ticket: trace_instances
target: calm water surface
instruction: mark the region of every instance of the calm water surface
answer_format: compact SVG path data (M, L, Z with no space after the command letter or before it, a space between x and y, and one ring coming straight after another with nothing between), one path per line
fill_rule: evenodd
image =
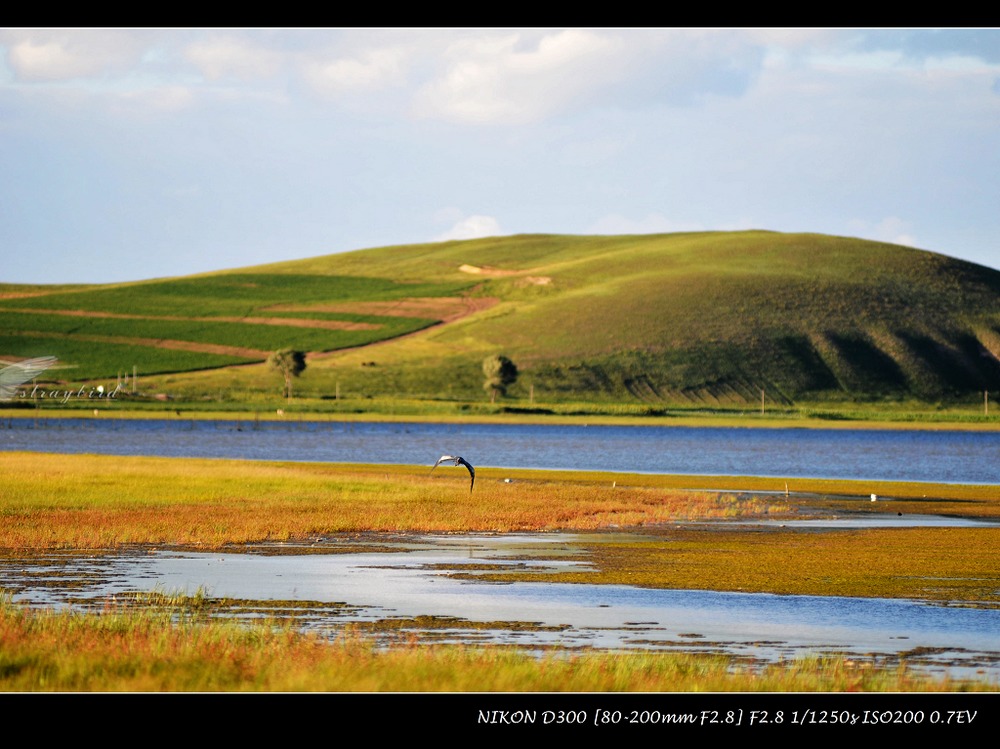
M432 465L442 453L461 454L476 466L717 475L743 475L874 480L897 480L1000 485L1000 432L692 427L473 424L288 421L284 422L208 421L177 419L23 419L0 420L0 450L253 459Z
M978 673L1000 683L1000 610L928 605L916 601L644 589L629 586L545 583L494 583L475 579L477 565L487 564L542 572L587 567L578 545L608 537L567 534L512 534L500 536L414 536L380 541L382 551L363 550L345 553L344 542L329 541L331 553L296 553L296 548L260 547L253 553L202 553L161 551L151 554L67 558L48 566L0 568L0 584L16 591L15 601L52 606L84 596L97 602L129 591L206 592L209 596L251 600L306 601L320 605L302 627L335 636L346 624L425 615L477 622L521 622L537 624L537 629L503 627L445 630L446 639L458 642L670 651L719 652L767 660L812 653L904 656L921 667L960 675ZM466 568L469 579L454 579L447 574ZM429 634L414 625L412 633Z

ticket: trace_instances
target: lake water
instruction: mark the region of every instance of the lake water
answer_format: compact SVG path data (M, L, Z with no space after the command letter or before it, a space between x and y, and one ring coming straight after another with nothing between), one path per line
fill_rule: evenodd
M629 472L914 481L1000 485L1000 432L952 431L625 426L395 423L378 422L190 420L179 417L170 419L22 418L0 420L0 450L253 459L432 465L443 453L462 455L474 465L516 468L596 470Z

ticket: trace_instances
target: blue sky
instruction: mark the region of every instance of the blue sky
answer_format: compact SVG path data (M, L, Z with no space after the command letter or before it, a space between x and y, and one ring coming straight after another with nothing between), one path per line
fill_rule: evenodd
M812 29L6 29L0 29L0 283L107 282L173 276L386 245L533 232L607 234L756 228L856 236L916 246L1000 269L1000 29Z

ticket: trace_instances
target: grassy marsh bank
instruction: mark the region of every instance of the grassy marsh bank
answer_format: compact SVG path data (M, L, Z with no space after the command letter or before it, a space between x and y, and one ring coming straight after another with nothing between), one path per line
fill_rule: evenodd
M991 691L995 688L985 681L938 678L909 669L905 663L863 658L809 658L763 666L727 656L687 654L555 653L538 658L511 648L400 645L381 650L362 637L349 635L332 642L265 622L248 625L202 618L183 607L138 610L122 607L95 614L26 610L0 600L0 691L176 691L541 692L648 692L671 691L824 692Z
M476 493L470 496L466 479L441 469L433 475L423 466L362 465L48 454L10 452L0 454L4 482L0 489L0 548L110 548L132 544L168 544L206 547L364 531L501 532L639 526L685 519L771 514L786 510L784 501L667 489L653 484L617 488L614 475L587 474L583 481L572 474L531 472L535 479L508 484L499 480L525 472L483 468L478 472Z
M991 487L885 483L877 491L896 500L872 503L862 498L871 487L854 482L804 481L793 490L817 494L783 496L783 481L725 476L732 492L711 491L723 477L702 477L703 490L691 491L692 477L481 469L471 497L464 475L448 472L429 475L425 466L354 465L20 453L0 453L0 553L18 560L49 549L116 549L134 545L215 548L252 542L380 532L448 532L617 528L585 549L593 573L547 573L545 580L733 591L922 598L976 606L996 606L1000 567L994 554L999 528L874 529L863 531L800 531L774 523L759 531L706 520L794 518L807 513L943 513L984 517L1000 515L1000 500ZM907 656L807 658L765 665L730 656L692 653L560 653L538 657L513 648L416 644L401 630L397 644L380 650L371 634L358 628L334 642L294 631L289 624L267 619L250 624L215 618L189 598L164 606L141 594L132 601L109 602L101 613L31 611L0 600L0 691L464 691L555 692L651 691L890 692L997 690L987 680L962 681L926 674ZM515 572L502 575L505 581L531 577ZM740 494L751 489L772 494Z
M504 574L495 579L600 584L628 584L642 587L825 596L901 598L989 608L1000 607L1000 563L995 554L1000 528L922 528L846 530L744 529L740 530L677 528L658 530L626 543L613 540L586 546L594 572L577 571L543 575L519 572Z
M441 533L619 529L638 533L627 543L609 541L589 548L595 573L564 573L567 581L621 583L657 587L799 594L929 598L996 606L1000 565L994 552L1000 527L806 530L778 526L736 529L723 523L694 527L690 522L762 518L781 520L810 515L941 514L989 519L1000 516L1000 500L994 487L820 480L792 481L793 495L784 496L785 481L747 477L693 477L480 468L475 493L469 495L465 475L445 470L429 474L427 467L47 454L1 452L0 547L9 554L48 549L111 549L133 545L177 545L204 549L266 541L281 541L366 532L428 532ZM872 489L893 500L873 503L866 499Z

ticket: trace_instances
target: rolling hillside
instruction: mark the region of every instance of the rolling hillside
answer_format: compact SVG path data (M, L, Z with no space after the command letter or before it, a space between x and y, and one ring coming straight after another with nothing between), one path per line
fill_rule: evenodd
M523 372L511 395L525 397L531 387L537 399L732 405L759 402L762 388L770 401L905 398L934 401L1000 389L1000 272L930 252L849 238L756 231L608 237L532 235L374 249L192 277L113 286L51 290L0 286L0 357L53 354L74 367L72 378L111 376L136 366L143 375L260 362L273 349L287 345L313 352L297 393L321 397L334 392L431 398L483 399L480 363L485 355L505 352ZM256 366L172 379L174 387L250 393L272 387Z

